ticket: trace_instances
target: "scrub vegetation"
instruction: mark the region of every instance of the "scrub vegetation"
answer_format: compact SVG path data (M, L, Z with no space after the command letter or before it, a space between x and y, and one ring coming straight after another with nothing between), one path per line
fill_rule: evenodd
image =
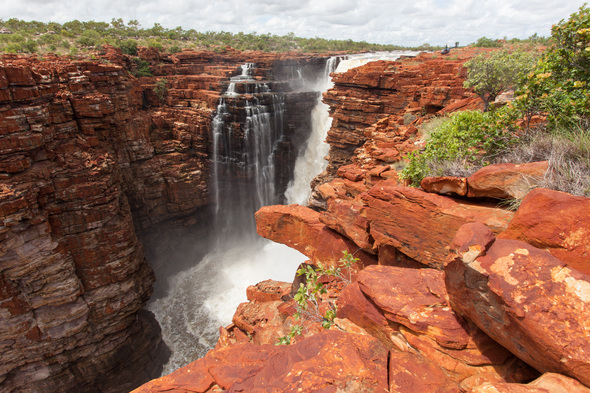
M416 186L425 176L459 175L464 176L490 163L509 162L517 163L548 160L550 165L543 187L564 191L577 195L590 196L590 10L585 4L567 20L563 20L553 26L550 44L537 60L521 52L498 51L491 54L483 54L466 63L468 74L466 86L471 87L488 103L486 112L474 111L460 112L438 120L438 126L429 133L424 149L410 154L408 163L400 173L400 178ZM495 107L492 102L499 92L515 89L516 99L505 106Z
M278 339L277 345L286 345L291 344L296 337L304 333L305 326L305 322L320 323L324 329L328 329L333 325L336 314L336 306L332 300L322 298L322 295L327 293L326 281L320 280L325 277L332 277L331 282L341 282L347 285L351 283L352 277L351 267L360 261L347 251L343 251L343 256L338 262L337 267L327 268L321 265L317 267L310 265L305 265L297 270L297 275L305 278L304 282L300 284L297 292L293 297L296 309L293 317L297 323L292 326L288 334ZM325 308L324 314L320 311Z
M138 46L149 47L172 53L178 52L185 48L219 51L228 46L240 50L254 50L270 52L281 52L294 50L308 52L342 51L353 52L376 51L387 51L404 49L427 50L438 50L442 48L426 44L416 47L406 47L395 45L384 45L348 40L330 40L317 37L311 38L301 38L292 33L281 36L271 34L216 32L199 32L193 29L186 30L181 27L167 29L156 22L152 28L142 28L137 20L131 20L126 23L120 18L113 18L110 23L90 21L86 22L75 20L61 24L53 22L47 23L35 21L26 21L12 18L5 21L0 19L0 51L14 53L53 53L79 55L99 49L104 44L120 47L125 54L136 55Z

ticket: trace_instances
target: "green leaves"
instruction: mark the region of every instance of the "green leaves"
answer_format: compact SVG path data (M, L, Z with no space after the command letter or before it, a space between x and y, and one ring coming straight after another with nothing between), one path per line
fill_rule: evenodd
M468 72L468 77L464 84L465 87L472 88L484 100L484 111L487 111L490 103L493 102L500 93L507 90L512 87L516 87L521 79L531 71L536 61L535 56L528 52L518 51L510 52L503 50L479 55L464 64Z
M334 277L336 281L341 281L348 285L351 281L351 266L360 260L347 251L343 251L343 257L339 259L337 266L326 268L320 264L316 269L311 265L306 264L297 270L297 276L305 276L305 283L300 283L297 293L293 296L296 306L296 311L293 316L295 320L300 321L301 320L321 323L322 327L327 329L331 327L336 316L336 306L330 301L325 301L321 295L326 294L327 290L324 283L319 280L324 276L330 276ZM289 334L278 339L277 345L286 345L290 344L293 338L303 333L303 325L297 324L291 327ZM320 312L320 304L323 302L327 305L328 309L323 315Z
M415 151L408 155L409 162L399 174L399 178L407 180L414 186L418 186L421 180L428 175L442 175L442 173L432 173L438 162L460 160L466 164L480 165L487 164L491 157L512 145L516 139L516 130L515 121L518 114L516 110L510 107L503 107L489 112L473 111L465 111L454 113L443 123L431 133L423 151L419 152Z
M588 88L590 81L590 19L590 10L585 4L566 21L562 20L552 28L552 37L553 43L548 49L535 69L527 75L526 83L520 91L519 105L529 117L536 113L545 113L548 117L548 123L550 130L555 130L561 127L574 127L580 124L590 124L590 92Z

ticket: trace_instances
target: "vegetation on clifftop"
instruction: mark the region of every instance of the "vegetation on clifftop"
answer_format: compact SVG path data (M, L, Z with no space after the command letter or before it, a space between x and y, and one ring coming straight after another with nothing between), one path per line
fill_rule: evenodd
M422 50L437 50L442 48L426 44L416 47L405 47L397 45L385 45L347 40L330 40L318 37L310 38L301 38L292 33L281 36L271 34L216 32L199 32L193 29L186 30L181 27L167 29L156 22L152 28L142 28L137 20L132 20L126 23L120 18L113 18L110 23L90 21L86 22L75 20L61 24L53 22L47 23L32 21L27 21L11 18L6 21L0 20L0 33L0 51L15 53L41 53L76 54L97 49L102 45L107 44L120 47L125 54L136 55L138 46L150 47L173 53L178 52L185 48L211 50L215 51L230 46L239 50L251 50L279 52L294 50L309 52L344 51L349 52L386 51L407 49Z
M521 55L499 61L497 57L507 54L484 55L466 64L468 71L467 85L473 87L477 93L492 101L499 92L497 86L503 86L499 91L516 88L517 99L502 108L491 107L491 111L484 113L476 111L459 113L449 116L431 133L423 151L409 154L409 163L400 173L400 177L416 185L426 176L458 175L463 176L487 164L497 162L520 162L549 160L550 170L543 186L577 195L590 196L590 10L585 4L566 21L562 20L552 28L551 44L530 71L525 73ZM501 83L498 78L506 69L520 69L520 77L507 84ZM546 119L532 127L531 119ZM511 61L513 65L507 65L505 61Z

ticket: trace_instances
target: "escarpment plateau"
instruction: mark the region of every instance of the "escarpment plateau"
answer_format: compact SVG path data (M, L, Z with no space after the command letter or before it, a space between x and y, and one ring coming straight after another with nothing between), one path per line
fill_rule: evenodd
M401 61L371 63L335 76L335 87L324 95L334 119L327 138L331 146L328 170L314 181L310 207L294 205L265 206L256 213L258 234L304 252L312 265L337 266L344 250L359 258L349 269L342 267L343 275L325 275L318 279L328 291L315 299L318 315L299 318L294 294L305 280L300 276L291 283L264 281L248 288L248 301L239 306L231 325L221 328L216 349L187 366L138 388L136 392L181 391L206 392L320 391L387 392L589 392L588 369L590 363L588 343L590 298L589 255L587 243L588 224L584 220L590 210L590 200L558 192L535 187L548 169L548 163L490 165L469 177L426 178L419 189L407 187L398 181L396 168L404 154L421 146L421 125L433 115L481 106L479 98L462 87L461 65L471 54L466 51L454 51L454 59L425 54ZM508 196L525 197L516 212L505 209L497 202ZM326 310L337 310L329 330L322 327ZM295 326L294 343L276 347L277 341L289 336Z
M286 105L297 108L286 115L283 148L292 153L280 155L283 172L287 172L296 156L296 148L309 128L309 113L318 93L296 89L297 68L312 74L323 67L324 57L230 52L186 52L165 56L148 49L140 49L140 58L148 63L154 76L135 78L130 72L137 72L137 63L110 46L95 61L81 61L49 56L43 60L7 55L0 59L0 350L0 386L6 392L127 391L160 373L161 362L154 359L165 354L158 325L151 314L141 310L151 294L154 274L144 255L143 243L174 230L178 232L196 227L205 232L211 204L211 123L220 95L227 90L230 77L240 74L240 64L256 63L254 78L268 80L276 91L284 92ZM287 177L278 180L286 188ZM234 115L240 117L239 104Z

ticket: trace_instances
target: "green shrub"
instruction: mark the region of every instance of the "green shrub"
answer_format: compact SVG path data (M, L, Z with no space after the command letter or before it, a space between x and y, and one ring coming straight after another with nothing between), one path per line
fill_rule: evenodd
M471 44L476 47L483 47L488 48L501 47L502 43L498 40L491 39L484 36L484 37L479 38L475 43Z
M163 78L161 79L160 79L155 83L154 92L158 97L162 102L166 97L168 93L168 80L164 78Z
M587 127L590 123L590 10L585 4L566 21L562 20L552 27L552 43L533 72L528 75L526 83L520 92L519 105L524 114L529 117L536 113L544 113L548 115L549 130L553 130L564 127L575 127L579 125Z
M119 48L121 48L122 52L125 54L134 56L138 54L137 43L135 40L129 39L119 43Z
M301 283L299 289L293 298L296 304L296 310L294 317L296 321L303 319L310 321L321 323L323 328L327 329L331 327L336 316L336 307L333 303L329 303L329 308L323 316L320 312L321 295L327 292L323 282L319 281L320 277L325 276L331 276L340 281L350 285L351 279L351 267L360 260L353 255L346 251L343 251L343 256L338 262L338 267L326 268L321 265L315 269L310 265L306 265L297 271L297 276L305 276L305 284ZM303 334L303 325L297 324L292 326L289 334L278 339L277 345L287 345L291 343L295 336Z
M500 93L506 91L510 88L517 87L518 83L532 70L536 62L536 57L529 52L517 51L510 52L503 50L477 56L465 63L468 73L467 79L464 83L465 87L472 88L481 97L484 102L484 111L488 110L490 103L492 103Z
M414 151L407 156L409 161L405 168L398 174L400 178L408 181L413 185L417 186L423 178L429 175L443 175L436 170L440 163L459 160L465 165L484 165L490 162L495 155L511 146L516 140L516 129L515 122L518 112L512 108L508 106L488 112L475 111L465 111L454 113L434 131L430 133L429 138L423 151Z
M136 64L136 68L133 74L136 77L153 76L148 62L140 58L136 57L137 58L132 58L133 62Z

